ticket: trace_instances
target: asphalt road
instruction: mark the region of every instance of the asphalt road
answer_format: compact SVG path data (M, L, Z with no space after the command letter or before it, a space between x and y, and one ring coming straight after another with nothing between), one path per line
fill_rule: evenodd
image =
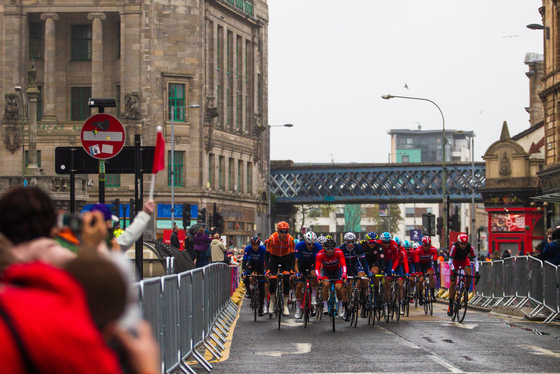
M426 316L421 308L410 308L410 317L402 317L399 322L376 322L375 326L368 325L366 319L360 319L357 328L350 327L348 322L338 319L336 332L332 332L328 317L320 321L315 319L304 329L301 320L293 319L294 309L290 316L283 319L281 329L277 331L276 320L264 316L254 323L248 302L245 298L233 330L232 341L227 345L224 358L219 362L214 360L212 373L377 373L560 373L560 328L559 324L545 325L539 322L530 322L520 318L470 310L462 324L452 322L446 314L446 305L435 303L434 316ZM193 367L199 373L205 371L199 367Z

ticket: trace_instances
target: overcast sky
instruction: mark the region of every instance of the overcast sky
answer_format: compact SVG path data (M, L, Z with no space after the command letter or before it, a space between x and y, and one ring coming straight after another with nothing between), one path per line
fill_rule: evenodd
M475 131L475 160L480 161L487 148L499 138L503 121L507 121L512 136L529 128L529 116L525 109L529 104L529 80L525 74L529 67L523 63L527 52L543 53L543 32L526 29L526 24L543 22L537 9L542 5L542 0L345 0L269 0L269 125L293 123L294 128L272 128L271 160L291 159L296 162L333 162L386 163L390 149L389 129L412 129L437 130L442 128L441 115L435 106L428 102L401 99L383 100L381 96L387 94L422 97L435 101L445 114L446 129Z

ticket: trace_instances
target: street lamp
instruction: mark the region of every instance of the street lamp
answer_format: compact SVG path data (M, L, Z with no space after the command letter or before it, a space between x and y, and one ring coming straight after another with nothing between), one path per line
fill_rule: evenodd
M268 178L267 182L268 186L268 230L270 230L271 230L271 196L270 198L271 192L270 184L271 178L271 166L270 143L270 139L271 141L270 132L270 128L275 127L285 127L290 128L294 126L293 124L287 123L289 124L277 125L268 125L269 130L268 149L268 174L267 178ZM270 237L271 232L272 231L269 231L269 235Z
M200 108L200 105L196 104L185 106L172 106L171 109L171 223L173 227L174 221L174 179L175 181L174 174L174 169L175 171L174 164L174 127L175 109L192 108Z
M446 159L445 142L445 121L443 113L439 106L433 101L425 98L393 95L387 94L389 95L383 95L382 98L388 100L393 98L408 99L414 100L427 101L431 103L436 106L439 111L441 115L443 124L442 127L442 187L442 201L444 214L443 217L443 232L442 239L443 248L447 248L447 219L446 196L446 169L445 165Z
M550 39L550 27L545 26L540 24L530 24L526 26L526 27L532 30L545 30L546 34L546 39Z

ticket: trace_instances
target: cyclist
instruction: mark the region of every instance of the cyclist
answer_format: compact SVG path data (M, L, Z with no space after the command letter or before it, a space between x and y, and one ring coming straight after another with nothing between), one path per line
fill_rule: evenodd
M408 263L409 263L406 251L402 246L398 245L397 255L393 257L392 276L398 276L398 285L401 302L402 305L402 298L404 289L403 284L404 286L404 276L409 277L409 268Z
M317 285L316 276L314 271L315 265L315 256L322 248L320 244L316 243L317 236L314 232L310 231L304 235L304 240L299 242L295 247L295 265L294 269L298 279L302 276L310 276L314 278L311 280L312 294L312 305L316 305L316 297ZM296 288L296 311L295 318L298 319L302 317L302 302L304 281L298 280Z
M378 242L384 250L385 260L385 269L382 270L387 276L387 282L385 282L385 290L386 300L389 300L390 290L390 282L392 278L389 276L392 274L393 264L395 257L398 256L398 244L391 238L391 234L388 232L383 232L380 237Z
M271 274L278 274L280 264L280 271L292 271L295 253L295 247L294 238L288 233L289 225L286 221L282 221L277 224L277 232L273 233L268 240L266 256L267 274L269 278ZM289 300L290 282L287 280L283 282L283 291L285 300ZM273 291L270 295L269 312L270 314L274 313L276 298ZM276 278L270 278L269 286L269 290L275 290L276 288ZM289 311L287 303L284 303L283 316L289 316Z
M243 277L245 278L248 275L261 275L265 274L265 268L266 247L261 244L261 240L257 235L250 238L250 244L249 248L246 248L244 254L242 262ZM259 298L259 304L260 306L258 312L259 316L264 316L264 306L265 282L258 282ZM251 290L248 282L244 282L247 286L247 290Z
M374 232L368 232L365 237L365 240L362 241L362 245L364 249L364 254L370 270L369 275L373 276L374 290L376 295L379 291L379 283L380 281L378 277L375 277L376 274L380 274L380 271L385 269L385 257L383 248L378 242L379 236Z
M418 259L414 249L410 241L404 239L403 243L403 247L406 253L408 259L409 275L410 273L409 280L409 284L412 289L416 283L416 273L418 265ZM410 300L412 303L412 295L411 296Z
M322 290L322 294L324 302L324 314L328 314L328 302L330 286L330 280L336 279L335 284L335 288L338 300L339 300L339 315L343 314L342 298L343 300L343 281L346 281L347 277L347 269L344 255L341 250L337 248L334 239L327 239L324 245L324 249L317 253L316 258L315 270L318 280L320 280L323 286Z
M435 300L435 285L434 272L439 276L439 269L437 265L438 254L436 248L431 245L431 237L425 235L422 239L422 246L418 247L416 251L416 256L418 259L418 265L417 269L419 277L417 284L417 290L419 290L419 304L423 306L423 295L425 275L428 275L429 280L430 294L433 303Z
M349 276L354 276L365 277L367 272L369 274L369 267L365 257L364 250L360 244L356 243L356 236L353 232L349 232L344 235L344 243L338 248L344 253ZM360 291L361 318L365 318L365 305L366 297L365 297L368 284L366 279L360 279L358 284ZM348 297L351 291L352 286L349 282L346 286L346 291L344 294L344 306L346 311L347 307ZM348 312L339 316L342 318L348 319Z
M448 314L450 317L453 313L453 302L455 295L456 280L457 270L464 269L465 274L469 276L471 275L471 264L469 259L474 259L474 264L477 281L480 277L478 260L475 254L474 249L468 241L468 235L464 233L458 234L458 241L451 246L449 257L449 263L451 274L450 281Z

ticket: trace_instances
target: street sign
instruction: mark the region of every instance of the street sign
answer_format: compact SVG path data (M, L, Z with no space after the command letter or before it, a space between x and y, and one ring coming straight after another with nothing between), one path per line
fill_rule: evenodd
M70 174L73 172L76 174L96 174L99 170L99 161L93 158L81 147L57 147L55 150L55 170L56 174ZM135 171L134 146L125 146L117 156L105 161L105 172L108 174L134 174ZM141 173L151 174L153 164L154 146L140 146L141 156L141 162L140 169ZM74 155L74 167L72 170L72 155Z
M417 230L413 229L414 230L410 230L410 237L411 241L419 242L421 240L422 236L421 234L421 230Z
M123 126L117 118L111 115L103 113L99 113L88 118L82 127L81 136L82 145L85 151L91 156L97 159L102 160L110 159L118 154L123 148L125 141L125 131Z

